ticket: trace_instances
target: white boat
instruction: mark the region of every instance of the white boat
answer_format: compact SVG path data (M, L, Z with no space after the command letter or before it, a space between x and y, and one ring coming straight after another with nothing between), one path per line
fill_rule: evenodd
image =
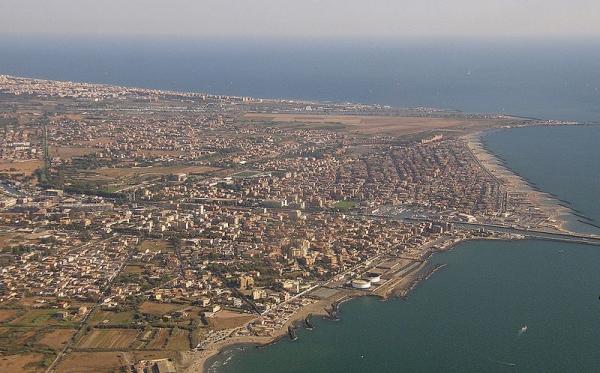
M526 332L528 328L527 325L525 325L521 327L519 331L519 335L521 335Z

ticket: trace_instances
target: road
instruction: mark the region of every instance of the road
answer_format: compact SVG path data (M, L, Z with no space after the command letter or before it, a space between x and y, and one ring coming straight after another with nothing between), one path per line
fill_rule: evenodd
M48 373L54 372L56 367L60 361L63 356L66 355L67 351L74 346L76 337L78 336L83 328L87 327L87 322L95 310L100 307L104 299L104 294L109 293L111 288L114 281L123 270L126 265L130 261L133 251L129 250L127 256L115 273L109 278L109 280L97 302L94 305L82 319L77 330L73 335L65 347L59 352L54 360L46 370L45 372Z

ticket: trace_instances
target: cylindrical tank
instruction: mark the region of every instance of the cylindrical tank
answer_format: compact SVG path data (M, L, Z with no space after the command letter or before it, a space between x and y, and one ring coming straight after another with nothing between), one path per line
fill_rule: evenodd
M369 273L365 276L365 280L368 280L370 283L375 284L380 283L381 281L381 276L375 273Z
M371 285L370 281L368 281L360 279L356 279L351 282L352 287L358 289L366 289L370 288Z

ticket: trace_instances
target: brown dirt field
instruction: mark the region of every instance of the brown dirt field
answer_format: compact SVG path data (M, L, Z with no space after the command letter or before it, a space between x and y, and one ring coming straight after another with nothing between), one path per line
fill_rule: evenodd
M24 354L22 355L16 355L0 356L0 372L15 372L13 373L22 372L43 372L45 369L41 367L34 367L33 365L41 361L44 355L40 354Z
M138 329L93 329L90 333L86 334L80 343L78 347L83 348L120 348L127 349L135 340L138 333Z
M63 348L74 334L76 330L72 329L54 329L43 335L38 341L38 343L45 345L54 349L59 349Z
M90 154L94 154L100 150L98 148L88 147L63 147L49 146L49 152L52 157L59 157L63 159L69 159L73 157L78 157Z
M161 316L165 314L185 307L185 306L173 304L164 303L150 302L146 301L139 308L140 313L148 314L156 316Z
M42 167L44 162L40 160L31 160L14 162L3 160L0 163L0 172L4 172L8 173L13 174L23 173L27 175L32 175L34 171ZM13 167L17 171L10 171Z
M441 129L446 129L454 127L469 127L485 125L500 121L497 119L481 120L483 119L453 118L420 117L384 116L352 115L335 115L331 116L321 115L272 114L249 113L243 116L247 119L280 122L321 123L342 124L348 126L350 130L355 130L360 133L365 134L380 134L399 135L412 134L420 132Z
M181 151L158 150L140 150L136 152L137 154L148 156L159 156L178 157L185 154L185 152Z
M135 274L142 273L144 270L144 266L142 265L127 265L124 269L124 273L129 274Z
M166 349L169 350L173 350L178 351L187 350L190 348L189 344L188 331L184 329L178 329L174 330L168 341Z
M190 166L183 165L179 166L171 166L145 167L135 168L131 167L123 168L102 168L94 170L98 175L114 178L132 177L136 176L151 175L165 175L173 173L200 174L206 173L212 171L219 170L218 168L205 166Z
M143 252L147 250L154 251L167 251L170 245L168 241L164 240L145 240L140 243L138 247L138 251Z
M66 356L57 368L57 372L64 373L89 373L120 372L120 368L125 365L132 364L143 359L153 359L166 358L177 359L178 355L172 352L72 352Z
M80 121L82 120L82 116L81 114L69 113L66 113L62 114L58 114L51 117L52 120L57 120L66 119L76 121Z
M168 340L169 336L169 331L171 331L167 328L159 328L154 338L146 347L149 349L162 349L165 344Z
M25 243L26 244L37 244L40 237L45 236L47 232L32 233L10 232L8 233L0 233L0 249L4 247L8 247L16 245Z
M68 354L59 365L57 371L63 373L111 372L118 372L120 367L126 362L122 359L123 352L99 352L95 353L81 352L73 352Z
M113 139L110 137L101 137L88 141L81 141L80 144L88 145L90 147L96 147L112 143Z
M0 330L0 347L11 348L19 348L23 346L26 342L32 342L36 332L36 330L31 328L18 328L2 327Z
M43 300L50 301L54 300L53 298L43 297L24 297L18 301L18 304L24 307L32 307L36 305L38 300ZM1 237L3 241L6 238Z
M247 322L257 317L255 316L249 315L226 310L218 312L213 318L209 318L209 326L215 329L225 329L238 327L243 325Z
M2 322L10 319L14 317L17 313L17 311L16 310L6 309L0 309L0 322Z

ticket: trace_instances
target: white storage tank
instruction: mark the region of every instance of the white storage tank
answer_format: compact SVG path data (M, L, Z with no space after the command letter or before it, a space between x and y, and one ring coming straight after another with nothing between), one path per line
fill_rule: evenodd
M356 279L351 282L352 287L358 289L368 289L372 286L371 285L370 281L368 281L360 279Z
M365 280L368 280L370 283L375 284L376 284L381 282L381 277L379 274L373 273L369 273L365 276Z

